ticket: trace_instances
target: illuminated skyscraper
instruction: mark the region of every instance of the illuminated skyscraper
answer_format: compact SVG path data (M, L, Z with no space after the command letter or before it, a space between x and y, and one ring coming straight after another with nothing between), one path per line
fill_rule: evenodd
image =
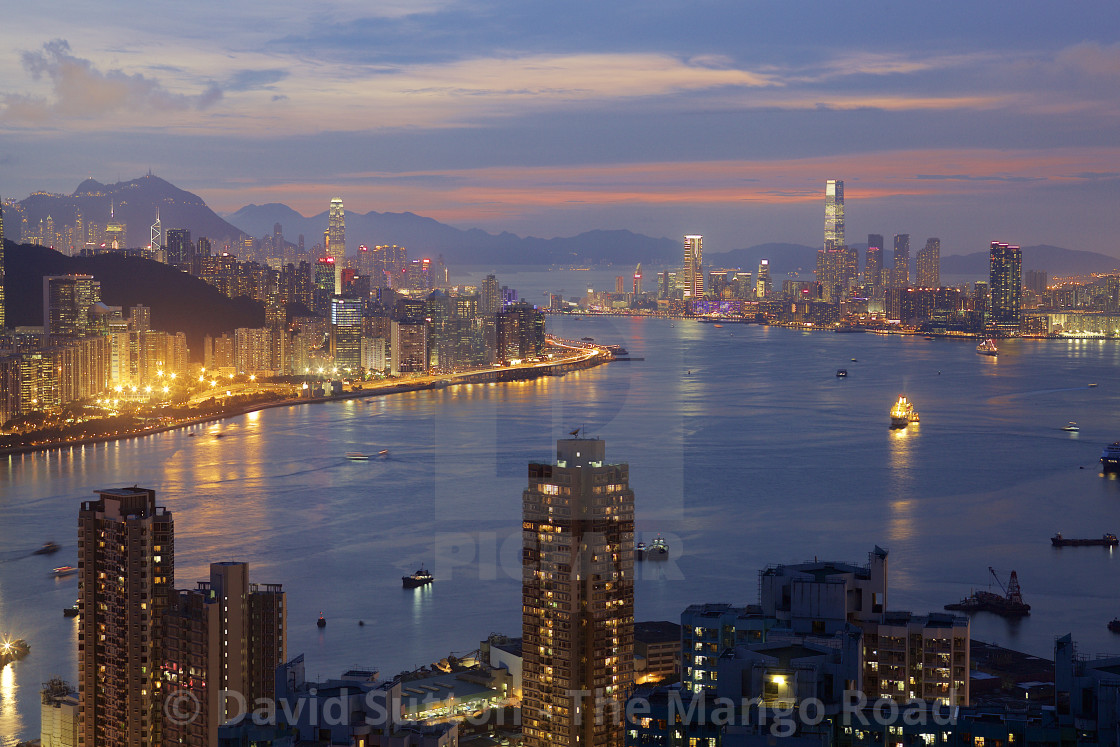
M166 256L163 252L164 246L164 240L161 221L159 215L158 208L155 222L151 225L150 244L150 250L154 259L160 262L166 262Z
M704 294L704 280L702 270L702 235L685 235L684 240L684 255L683 276L684 298L702 298Z
M5 270L4 237L3 212L2 199L0 199L0 330L3 330L6 326L5 299Z
M836 248L845 245L844 212L844 182L839 180L826 180L826 186L824 249Z
M495 275L487 275L481 286L480 291L479 313L485 315L490 315L498 312L501 308L501 301L499 285Z
M864 283L872 285L878 285L882 283L883 257L883 236L878 234L868 234L864 276Z
M524 743L529 747L615 747L623 744L623 704L633 679L634 543L634 495L628 484L628 464L605 464L605 441L574 437L557 441L556 464L529 464L527 489L523 493L523 647L523 693L522 704Z
M330 346L335 366L342 370L357 373L361 366L362 303L360 299L337 297L330 299L331 319Z
M768 259L762 259L760 262L756 279L756 295L761 299L769 297L772 291L772 284Z
M73 337L80 337L96 332L93 318L90 312L91 307L100 301L100 283L90 275L77 275L43 276L44 332L50 335Z
M998 326L1017 329L1020 322L1021 290L1021 249L1017 246L993 241L990 245L990 272L991 320Z
M342 198L333 198L330 202L327 237L328 241L327 250L327 256L338 259L345 257L346 251L345 224L345 216Z
M115 220L115 202L111 202L111 212L109 221L106 226L105 233L105 251L118 251L126 248L126 225Z
M907 287L910 282L910 239L909 234L899 234L894 236L894 256L893 261L892 284L896 286Z
M633 293L635 298L642 293L642 280L641 263L638 263L635 270L633 281Z
M917 268L917 287L922 288L940 288L940 238L929 238L923 249L919 250L916 260Z
M174 581L173 514L156 505L154 490L133 488L97 491L98 500L82 502L78 522L79 605L78 658L81 745L104 747L158 747L161 743L163 685L160 674L165 616Z
M166 263L189 272L194 265L194 246L191 240L190 230L185 229L169 229L166 233Z

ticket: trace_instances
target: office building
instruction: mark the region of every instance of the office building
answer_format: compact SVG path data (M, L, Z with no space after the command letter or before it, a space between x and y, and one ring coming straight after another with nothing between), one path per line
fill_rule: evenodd
M769 259L761 259L756 278L756 294L759 299L764 299L770 296L772 292L772 282L770 274Z
M76 275L48 276L43 277L44 332L62 337L80 337L95 333L94 316L91 312L92 307L100 301L100 283L94 279L92 275Z
M168 264L183 270L190 272L195 264L195 252L189 229L169 229L166 233L166 260Z
M390 371L393 376L399 376L403 374L423 374L427 372L429 356L428 341L428 322L422 317L408 317L392 320L390 328L390 354L391 358Z
M641 263L638 263L635 270L633 278L633 284L632 291L635 298L637 298L642 292L642 276Z
M684 255L683 274L684 298L702 298L704 294L704 280L702 270L702 235L685 235L684 240Z
M346 253L345 224L345 215L342 198L333 198L330 202L327 233L326 256L338 260L344 259Z
M940 288L940 238L928 238L923 249L919 250L916 260L917 270L917 288Z
M155 491L133 487L97 491L98 499L81 503L78 522L79 618L78 628L79 724L81 743L101 747L156 747L161 744L163 686L158 665L163 659L162 638L163 626L174 579L173 514L156 505Z
M883 283L883 236L879 234L868 234L864 274L864 284L879 285Z
M497 313L501 308L501 299L499 289L499 284L496 276L491 274L486 276L480 288L479 303L479 313L483 315L491 315Z
M837 248L845 245L844 213L844 182L839 180L826 180L825 203L824 248L829 249Z
M1021 278L1021 249L1017 246L994 241L990 245L990 319L998 327L1010 332L1017 330L1020 320L1022 283Z
M891 284L898 286L907 287L910 283L910 238L908 234L899 234L894 236L894 248L893 267Z
M211 563L209 581L198 582L196 589L173 591L166 620L163 676L170 696L183 702L199 703L195 719L168 719L163 731L164 744L179 744L203 747L218 744L218 725L239 713L242 703L235 700L223 702L223 694L227 692L239 694L248 709L261 698L272 700L275 696L275 671L286 659L286 616L285 597L281 584L250 584L248 564L237 562Z
M623 703L633 680L634 542L634 495L628 484L628 464L606 464L604 440L574 437L557 441L556 464L529 464L527 489L523 493L523 628L523 676L522 723L526 746L612 747L623 745Z
M331 298L331 322L330 347L335 366L341 371L356 373L361 369L362 303L360 299L337 297Z

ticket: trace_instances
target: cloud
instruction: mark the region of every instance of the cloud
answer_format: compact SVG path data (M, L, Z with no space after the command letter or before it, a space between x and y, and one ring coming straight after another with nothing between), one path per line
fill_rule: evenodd
M281 69L273 69L257 70L247 69L234 72L221 87L225 90L237 92L255 90L274 90L274 84L279 82L289 77L289 71Z
M60 119L94 119L108 115L196 110L204 110L222 98L222 90L215 85L209 85L200 94L190 95L174 93L166 89L159 80L139 74L129 74L117 69L102 71L96 68L91 61L74 56L66 39L57 39L44 44L40 50L23 52L21 58L24 69L35 80L49 80L53 95L51 99L15 94L6 94L0 100L6 120L28 124L47 122L57 124Z

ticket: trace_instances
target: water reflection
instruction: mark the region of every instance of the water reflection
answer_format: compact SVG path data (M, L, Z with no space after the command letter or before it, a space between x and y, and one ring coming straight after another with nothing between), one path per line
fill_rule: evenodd
M15 673L16 663L11 663L0 669L0 745L8 746L16 744L16 738L8 735L18 735L25 729L21 716L16 707L19 689Z

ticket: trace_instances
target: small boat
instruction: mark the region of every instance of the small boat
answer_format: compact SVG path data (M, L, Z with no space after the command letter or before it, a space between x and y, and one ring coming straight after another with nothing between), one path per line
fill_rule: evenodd
M1088 386L1089 388L1093 388L1098 387L1098 384L1094 382L1095 383L1089 383Z
M646 554L649 560L661 560L666 559L669 553L668 543L659 533L656 538L650 543Z
M321 612L316 624L318 628L323 628L326 626L326 622L325 618Z
M647 549L647 545L643 542L638 542L635 549L636 560L644 560Z
M976 347L976 352L983 355L994 356L998 355L998 349L993 340L990 338L985 340Z
M1108 471L1120 471L1120 440L1104 446L1100 460L1103 470Z
M1068 432L1079 432L1079 427L1076 422L1072 421L1068 421L1070 422L1060 430Z
M369 459L369 455L359 452L347 452L345 455L348 460L361 461Z
M192 432L187 434L189 438L190 437L195 437L196 435L196 434Z
M715 322L714 327L718 328L722 328L723 325Z
M907 427L910 423L919 423L919 415L912 405L904 395L900 395L897 401L890 411L891 427L893 429Z
M378 456L385 456L389 453L388 449L383 449L378 452Z
M52 569L51 573L52 577L59 578L66 577L78 573L78 568L71 566L63 566Z
M3 667L12 662L20 660L27 656L30 651L30 647L24 639L9 639L5 636L0 642L0 667Z
M78 617L80 613L79 608L79 604L77 601L70 607L63 609L63 613L65 617L70 618Z
M402 584L404 588L417 588L434 582L434 576L421 565L419 569L411 575L402 577Z
M932 340L935 338L933 337L928 335L923 337L924 340Z
M858 362L856 358L850 358L851 362Z
M1120 619L1116 618L1109 622L1107 626L1109 630L1114 633L1120 633Z
M213 436L216 438L221 438L225 435L223 433L219 432L218 433L214 433Z
M1051 538L1052 545L1056 547L1075 546L1100 546L1115 547L1120 545L1120 541L1114 533L1107 533L1099 538L1064 538L1060 531Z
M846 369L838 369L836 372L836 377L841 378L847 377L848 373Z
M47 555L52 554L61 549L60 545L52 541L48 541L39 548L34 551L33 554L38 555Z

